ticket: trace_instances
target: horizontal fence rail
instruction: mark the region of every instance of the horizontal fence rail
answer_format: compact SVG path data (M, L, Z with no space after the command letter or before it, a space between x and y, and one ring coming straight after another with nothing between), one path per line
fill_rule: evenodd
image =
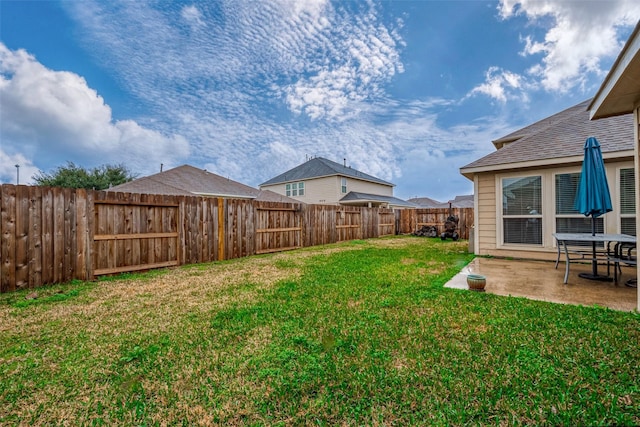
M78 279L91 280L102 275L238 258L342 241L412 233L424 225L435 225L441 231L448 216L453 215L459 217L458 230L461 238L467 239L473 222L473 209L409 209L396 211L392 209L298 204L189 196L176 196L141 194L5 184L0 187L0 293Z

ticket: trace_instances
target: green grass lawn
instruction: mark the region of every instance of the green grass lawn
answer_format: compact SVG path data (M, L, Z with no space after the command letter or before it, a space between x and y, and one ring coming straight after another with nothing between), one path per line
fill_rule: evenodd
M27 292L0 295L0 425L40 425L391 425L536 424L559 425L640 425L640 315L595 307L570 306L444 288L443 284L471 260L466 242L443 242L438 239L402 237L353 242L117 278L90 283L74 283L38 289L38 299L25 299Z

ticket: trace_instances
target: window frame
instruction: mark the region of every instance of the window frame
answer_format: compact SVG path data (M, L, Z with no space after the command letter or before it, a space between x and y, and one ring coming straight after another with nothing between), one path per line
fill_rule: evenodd
M506 174L497 176L497 187L496 195L498 196L496 202L499 221L499 227L497 227L498 247L503 248L515 247L520 248L543 249L545 244L544 221L544 211L546 203L545 196L545 177L543 173L516 173L512 174ZM510 179L523 179L525 178L540 178L540 193L539 197L540 203L540 209L537 209L538 214L504 214L504 181ZM516 219L536 220L540 230L540 243L518 243L505 241L505 220Z
M632 165L620 165L616 167L616 192L617 196L615 202L618 214L617 217L618 222L617 229L619 233L623 233L623 227L622 225L623 219L632 219L635 221L637 215L636 208L636 203L635 199L636 195L635 186L636 182L635 173L635 167ZM633 212L629 212L623 213L623 185L622 178L623 170L631 170L633 174L629 182L632 187L630 188L632 197L630 205L632 208Z
M288 197L297 197L304 196L305 194L305 188L304 181L301 181L297 182L285 183L285 195Z

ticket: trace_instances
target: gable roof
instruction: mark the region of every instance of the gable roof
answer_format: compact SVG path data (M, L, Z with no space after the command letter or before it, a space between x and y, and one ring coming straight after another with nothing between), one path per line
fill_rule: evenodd
M113 191L149 194L179 195L250 199L254 199L262 201L274 201L292 203L300 203L299 201L280 195L268 190L262 191L222 176L188 165L183 165L178 167L128 182L111 188L106 191Z
M342 204L365 203L371 202L376 203L386 203L391 206L406 207L411 207L415 209L416 205L412 203L392 196L388 196L373 194L357 192L352 191L345 195L339 202Z
M629 114L594 121L590 120L588 108L589 100L583 102L494 141L494 145L501 148L461 168L460 172L469 178L476 172L503 170L530 167L542 167L557 164L578 163L583 161L583 144L589 136L595 136L600 143L604 158L617 158L633 156L633 115Z
M353 169L349 166L342 165L336 162L320 157L315 157L298 166L283 173L261 184L260 187L267 185L277 184L303 180L307 179L331 176L343 176L389 186L395 186L393 184L362 172Z

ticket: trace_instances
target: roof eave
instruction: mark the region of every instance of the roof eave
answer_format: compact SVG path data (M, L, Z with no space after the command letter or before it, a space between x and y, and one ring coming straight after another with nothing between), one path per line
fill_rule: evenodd
M295 182L306 181L314 179L319 179L336 176L350 178L358 180L391 187L395 187L397 185L395 184L383 181L379 181L358 177L353 176L339 173L333 173L335 174L322 175L310 177L293 179L269 183L268 181L259 185L259 188L272 186L277 185L285 184Z
M640 104L640 79L636 71L640 70L640 21L639 21L599 89L588 108L592 120L630 113Z
M192 191L191 193L195 195L207 197L217 197L226 198L247 199L255 199L256 197L257 196L247 195L226 194L220 193L214 193L198 192Z
M581 155L573 156L550 159L545 159L533 161L480 166L474 167L466 167L460 168L460 173L468 179L473 180L474 175L478 173L489 172L503 172L511 170L517 170L539 168L547 168L557 166L582 163L584 157ZM634 150L624 150L612 152L603 153L603 160L615 160L627 158L631 159L634 155Z

